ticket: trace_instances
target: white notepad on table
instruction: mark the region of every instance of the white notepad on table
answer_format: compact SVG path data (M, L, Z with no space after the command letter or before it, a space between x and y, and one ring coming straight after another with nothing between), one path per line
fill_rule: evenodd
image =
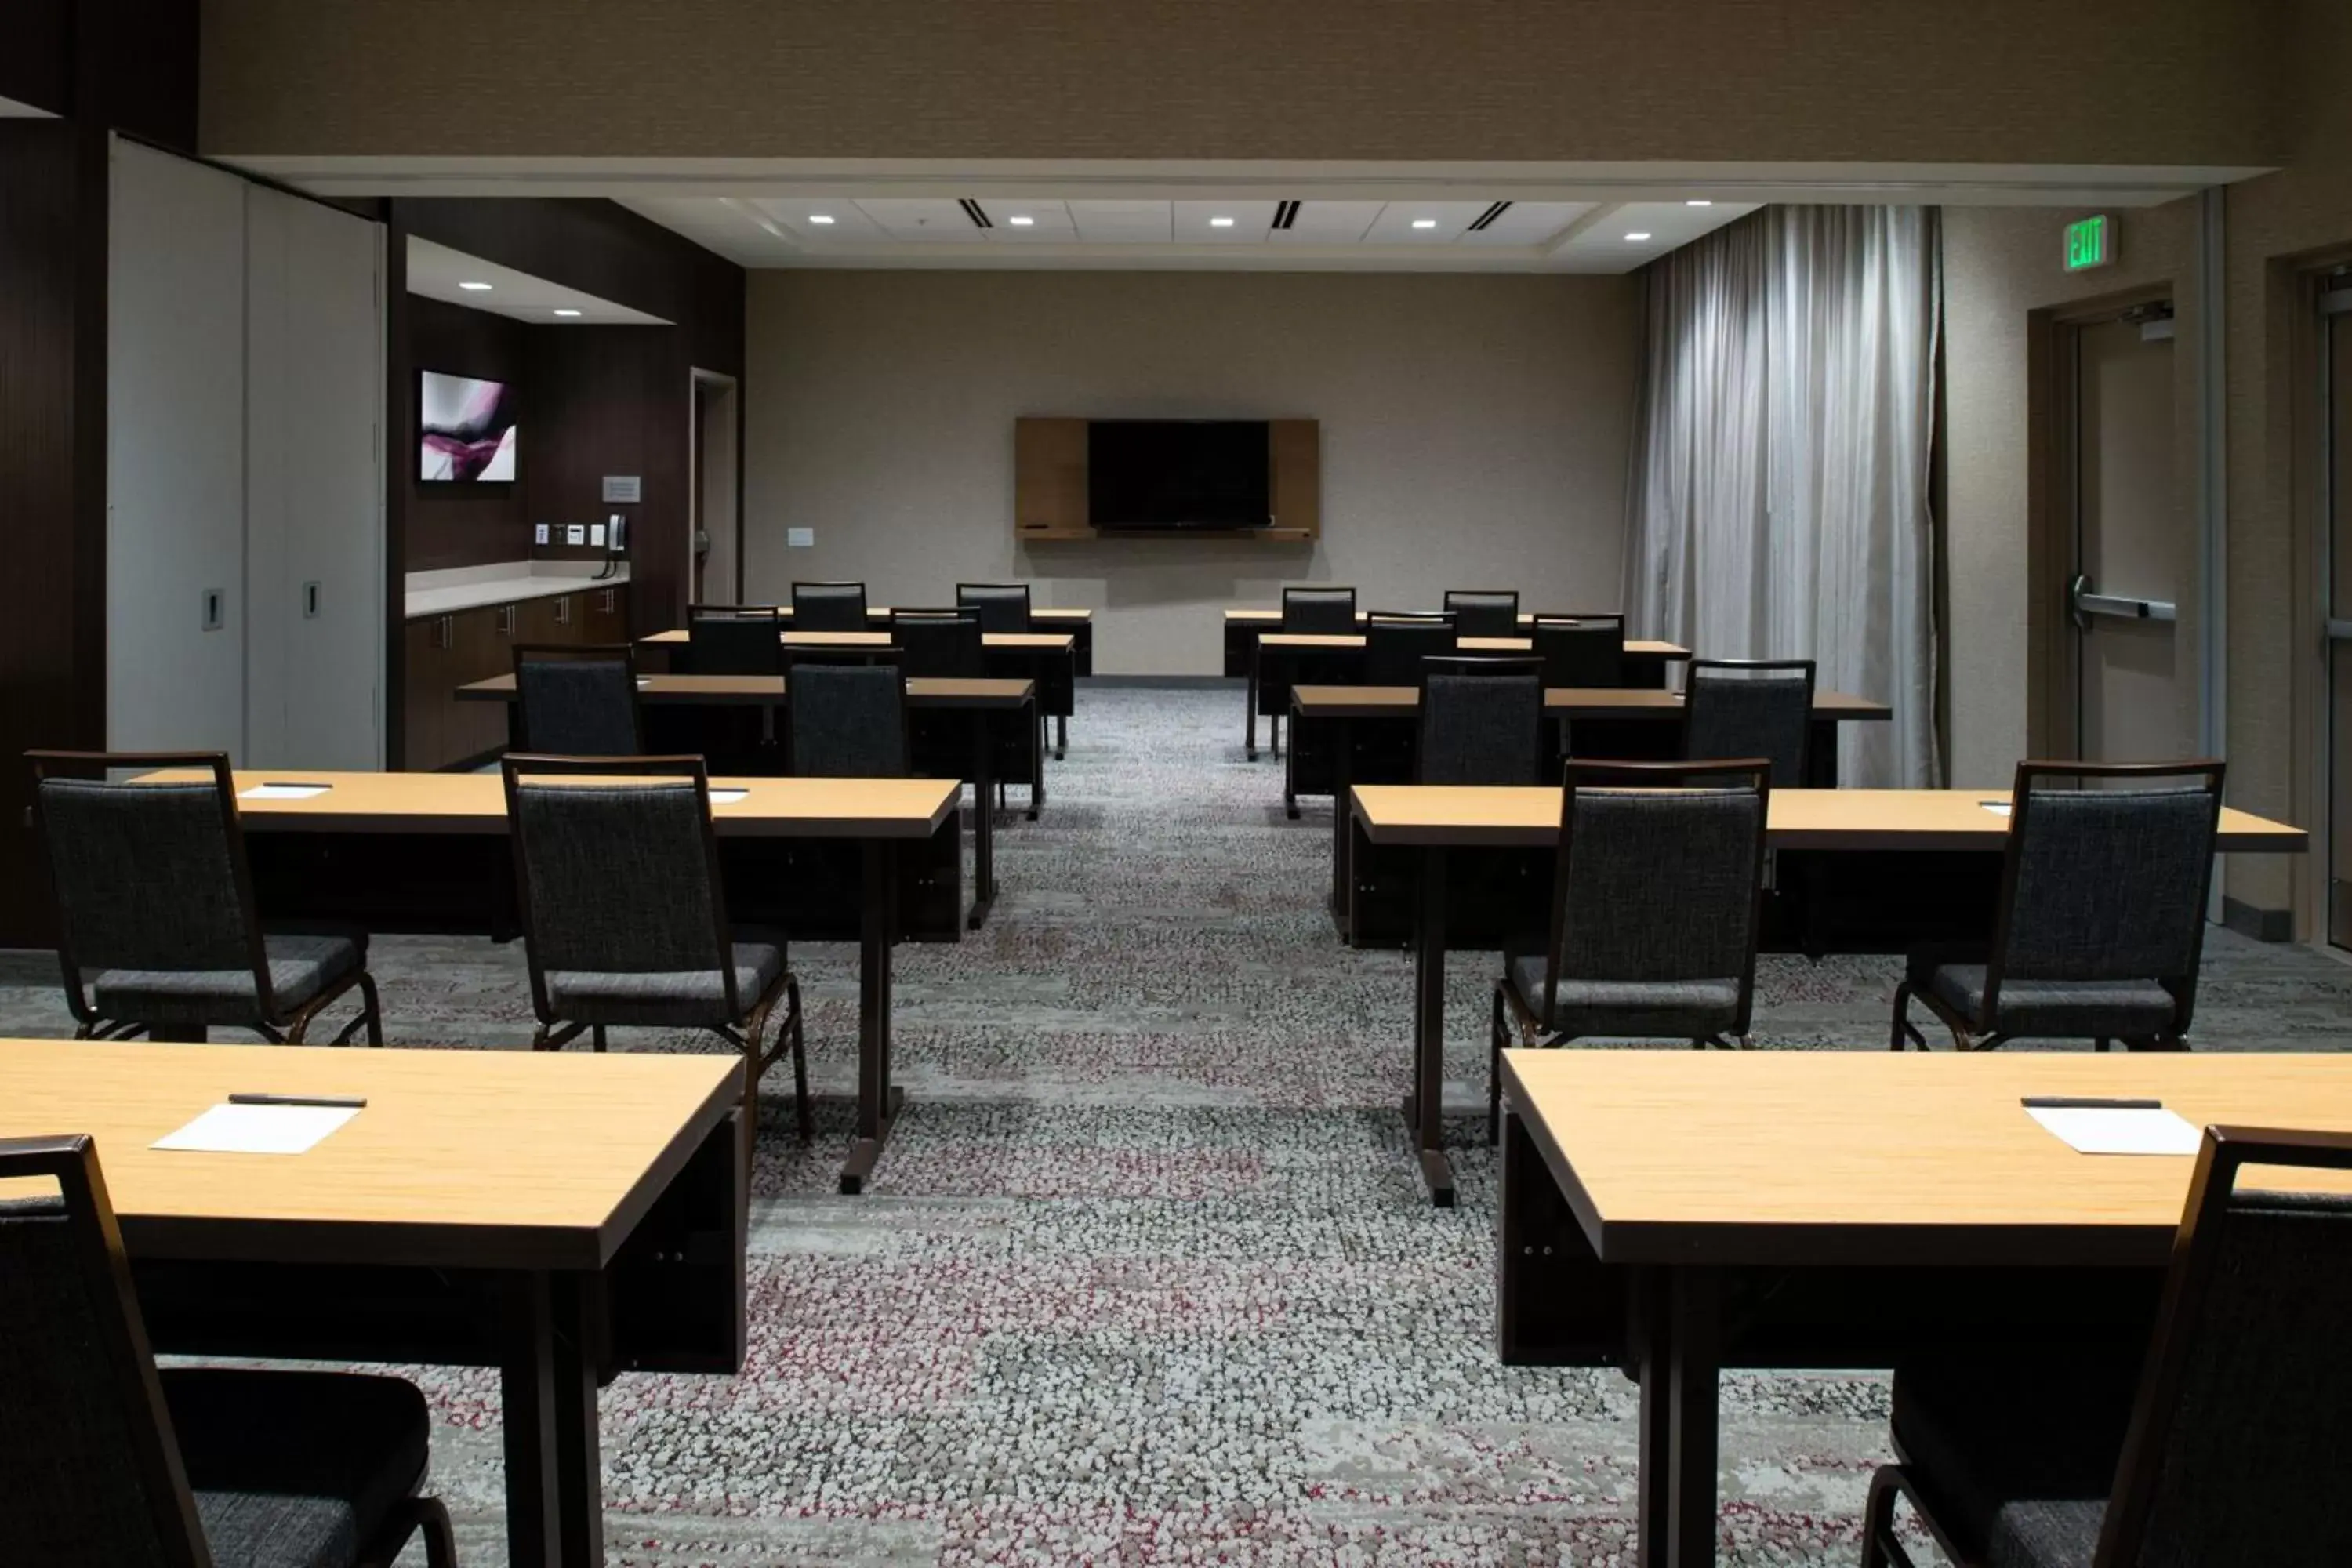
M750 792L747 788L714 788L709 790L709 798L713 805L724 805L736 804L747 798Z
M288 783L264 783L241 791L238 798L253 800L288 800L311 798L329 792L331 786L322 784Z
M2174 1112L2159 1106L2028 1105L2024 1109L2037 1122L2079 1152L2095 1154L2187 1156L2199 1152L2202 1136L2199 1128Z
M150 1146L154 1150L287 1155L305 1153L358 1113L357 1107L223 1104L216 1104Z

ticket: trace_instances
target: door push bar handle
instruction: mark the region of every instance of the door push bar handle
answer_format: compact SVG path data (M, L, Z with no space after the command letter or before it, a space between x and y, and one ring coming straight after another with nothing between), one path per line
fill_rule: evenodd
M2090 632L2092 616L2099 616L2171 623L2178 619L2175 603L2094 593L2090 578L2078 573L2069 584L2068 613L2079 631Z

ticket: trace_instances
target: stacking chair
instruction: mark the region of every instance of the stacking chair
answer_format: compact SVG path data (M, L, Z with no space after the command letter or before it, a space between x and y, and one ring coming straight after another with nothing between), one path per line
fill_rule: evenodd
M1447 590L1444 596L1444 608L1455 616L1458 636L1471 637L1515 637L1520 635L1518 621L1518 596L1516 591Z
M514 656L517 695L515 750L580 756L627 756L644 751L634 650L626 645L515 647Z
M249 1029L273 1042L303 1043L309 1026L330 1005L356 987L362 1008L332 1042L347 1045L363 1026L370 1046L383 1044L381 1015L363 932L265 933L259 923L227 759L221 753L105 754L33 752L34 821L46 850L55 905L63 985L79 1038L126 1038L142 1031L158 1039L204 1040L212 1026ZM109 770L196 770L209 776L181 783L110 782Z
M1624 616L1614 614L1603 616L1537 616L1527 629L1536 656L1543 661L1546 688L1603 689L1623 687Z
M1901 1462L1876 1472L1866 1506L1863 1568L1914 1567L1892 1526L1895 1499L1908 1500L1950 1561L2010 1568L2153 1568L2157 1565L2352 1563L2352 1512L2344 1500L2341 1458L2352 1441L2352 1357L2342 1352L2341 1326L2352 1310L2352 1199L2282 1190L2293 1170L2352 1170L2352 1137L2342 1133L2209 1127L2199 1152L2155 1327L2136 1386L2101 1376L2074 1398L2079 1356L2055 1361L2055 1378L2008 1352L1897 1367L1891 1433ZM2240 1191L2237 1178L2247 1167L2264 1167Z
M2102 1052L2116 1038L2131 1048L2185 1049L2195 999L2225 768L2219 761L2147 764L2029 762L2019 764L2013 784L1999 914L1990 952L1930 947L1913 952L1895 1000L1891 1048L1927 1042L1907 1016L1915 996L1946 1024L1959 1049L1990 1049L2011 1038L2090 1038ZM2068 788L2052 783L2076 778L2131 787Z
M1447 657L1423 659L1416 781L1424 784L1471 785L1529 785L1539 782L1543 693L1539 661L1528 658Z
M866 585L863 582L793 583L791 591L794 630L812 632L863 632L868 629Z
M612 1026L703 1029L727 1039L744 1058L743 1100L749 1137L756 1137L759 1081L788 1047L793 1054L799 1131L811 1133L800 994L782 941L738 941L730 925L703 760L698 757L567 758L509 754L501 763L531 996L539 1025L532 1049L558 1049L585 1031L602 1052ZM786 1010L773 1039L762 1046L762 1036L779 1000Z
M1776 787L1801 788L1806 782L1815 670L1811 660L1692 660L1687 677L1685 740L1685 759L1761 756L1771 762Z
M457 1557L447 1514L437 1500L423 1496L432 1423L420 1391L402 1379L352 1373L156 1367L93 1140L82 1134L0 1140L0 1184L55 1185L56 1193L0 1203L0 1514L5 1514L5 1562L32 1565L142 1564L158 1568L300 1564L307 1568L387 1568L421 1528L431 1568L454 1568Z
M787 627L779 611L772 606L696 605L688 606L688 669L698 675L782 676L784 668L782 633Z
M1499 1055L1516 1035L1523 1045L1559 1045L1578 1037L1683 1038L1697 1046L1747 1044L1752 1004L1770 779L1765 761L1751 759L1684 763L1566 763L1549 946L1541 954L1508 956L1493 1001L1490 1065L1490 1140L1499 1132Z
M1280 631L1286 634L1353 636L1359 631L1356 616L1356 590L1352 587L1286 587L1283 591Z
M802 776L902 778L910 774L905 685L897 657L854 664L798 663L791 675L788 721L788 763L791 772Z
M984 584L959 583L957 590L957 605L977 613L983 634L1027 634L1033 629L1031 591L1028 584Z
M891 619L892 642L901 649L901 667L906 677L933 679L976 679L987 676L982 617L976 609L894 609Z
M1364 619L1365 653L1361 668L1365 686L1420 687L1423 662L1426 658L1450 656L1454 653L1457 635L1451 615L1412 615L1373 611Z

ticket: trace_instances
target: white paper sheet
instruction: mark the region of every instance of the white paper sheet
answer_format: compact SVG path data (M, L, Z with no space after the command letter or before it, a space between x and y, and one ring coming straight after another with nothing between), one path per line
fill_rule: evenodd
M709 792L709 797L713 805L722 805L737 804L747 798L750 792L745 788L711 788Z
M2012 803L2006 801L1988 801L1979 802L1982 808L2004 817L2011 816Z
M2200 1129L2170 1110L2028 1106L2027 1112L2043 1127L2081 1153L2193 1156L2202 1142Z
M328 793L331 786L320 784L269 783L257 785L241 792L239 798L256 800L288 800L310 798Z
M151 1146L156 1150L289 1155L306 1152L357 1114L356 1107L216 1104Z

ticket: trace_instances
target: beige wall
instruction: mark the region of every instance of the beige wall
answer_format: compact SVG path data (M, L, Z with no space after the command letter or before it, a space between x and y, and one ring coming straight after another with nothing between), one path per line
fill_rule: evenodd
M747 365L746 593L751 599L783 598L793 578L863 578L877 603L940 604L959 579L1028 578L1041 604L1096 607L1099 673L1217 673L1222 605L1276 603L1281 584L1312 579L1357 584L1368 607L1432 604L1445 586L1517 585L1530 607L1610 609L1618 604L1627 452L1642 326L1637 278L1360 275L768 271L751 276ZM1323 539L1313 546L1241 541L1142 539L1016 546L1012 531L1013 422L1018 416L1312 417L1322 423ZM815 548L786 549L786 528L814 527Z
M2264 165L2274 162L2273 0L579 0L483 5L474 0L205 0L202 142L207 153L835 158L1645 159Z

